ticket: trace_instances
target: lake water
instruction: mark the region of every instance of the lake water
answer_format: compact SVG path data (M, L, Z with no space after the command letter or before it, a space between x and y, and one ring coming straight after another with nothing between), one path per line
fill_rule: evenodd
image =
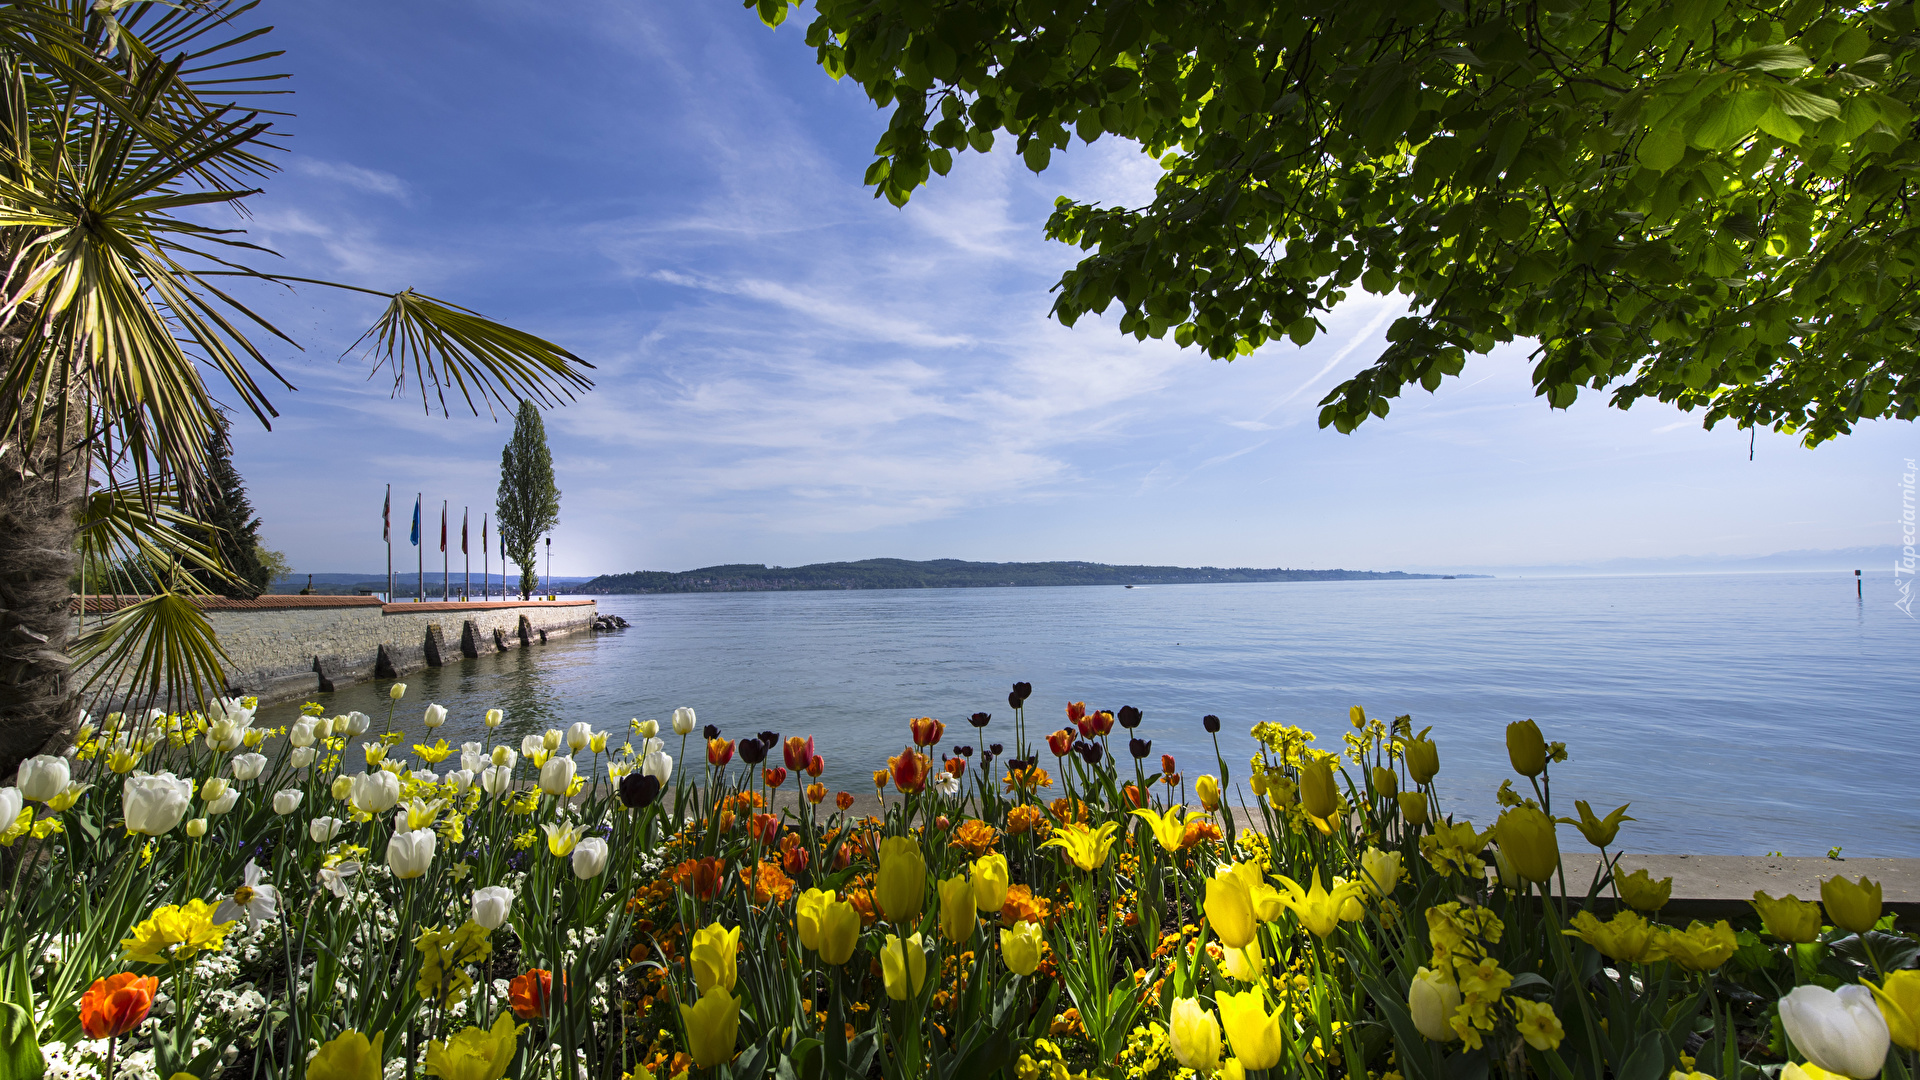
M1442 804L1485 825L1493 818L1493 790L1508 776L1503 726L1529 716L1573 755L1555 770L1556 809L1584 797L1599 811L1632 802L1620 842L1630 851L1818 855L1840 845L1848 856L1920 856L1920 745L1915 725L1920 676L1920 625L1894 607L1891 574L1869 572L1861 602L1850 579L1834 574L1688 576L663 595L601 598L600 611L625 616L633 628L413 673L399 714L413 733L429 700L450 707L449 741L475 737L485 708L504 707L512 736L580 720L620 733L631 717L662 719L683 704L731 738L763 730L816 736L831 786L859 791L907 738L906 720L928 714L948 722L948 744L1011 741L1010 683L1030 681L1029 736L1060 726L1066 701L1143 708L1154 753L1174 753L1188 778L1216 770L1201 715L1223 717L1222 745L1238 779L1246 777L1250 725L1266 719L1316 730L1321 748L1337 749L1350 704L1383 718L1409 713L1440 742ZM331 712L385 713L384 681L317 696ZM964 720L977 710L994 714L983 739ZM293 706L263 709L263 719L285 718ZM1568 828L1561 842L1572 851L1585 843Z

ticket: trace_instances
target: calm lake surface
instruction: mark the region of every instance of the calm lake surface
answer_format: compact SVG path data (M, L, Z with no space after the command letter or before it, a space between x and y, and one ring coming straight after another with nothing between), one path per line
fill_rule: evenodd
M665 719L682 704L732 738L763 730L816 736L831 787L868 790L869 773L906 742L908 718L930 714L948 722L948 744L1011 741L1010 683L1030 681L1029 738L1061 726L1066 701L1143 708L1154 754L1174 753L1188 778L1217 770L1200 716L1223 717L1222 746L1237 780L1246 777L1250 725L1266 719L1317 731L1321 748L1338 749L1350 704L1384 719L1408 713L1440 742L1442 803L1484 825L1493 819L1493 790L1507 777L1504 724L1531 717L1573 756L1554 770L1556 811L1583 797L1599 812L1632 802L1620 840L1628 851L1816 855L1840 845L1848 856L1920 856L1920 625L1894 607L1891 574L1868 572L1864 602L1841 574L1742 575L664 595L600 598L600 611L625 616L633 628L413 673L396 717L415 735L428 701L449 706L448 740L480 737L483 710L504 707L511 736L582 720L620 735L631 717ZM384 716L385 681L315 696L332 713L357 709ZM979 734L964 719L979 710L995 719ZM295 705L265 708L262 719L283 722ZM1586 844L1568 827L1561 844L1574 851Z

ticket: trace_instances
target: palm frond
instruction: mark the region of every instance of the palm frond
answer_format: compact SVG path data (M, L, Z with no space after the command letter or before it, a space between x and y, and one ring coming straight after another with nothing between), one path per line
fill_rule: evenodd
M95 665L81 688L81 696L100 707L145 708L155 706L173 710L201 705L226 691L224 667L230 661L205 614L189 595L169 588L119 610L81 636L74 657L77 669Z
M575 390L589 390L593 384L577 368L593 366L570 352L541 338L487 319L472 310L409 290L391 294L388 309L352 348L366 344L376 359L372 375L391 366L395 397L403 393L410 370L429 412L436 398L443 414L448 413L448 390L456 392L477 416L482 401L491 409L496 402L511 411L519 399L530 399L549 406L573 399Z

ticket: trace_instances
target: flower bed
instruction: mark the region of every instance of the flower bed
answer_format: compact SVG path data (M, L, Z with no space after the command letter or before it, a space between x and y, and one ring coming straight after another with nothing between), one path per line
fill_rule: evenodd
M435 736L447 710L429 705L423 742L362 714L306 717L277 732L255 727L251 702L222 701L211 715L109 716L66 756L33 758L0 797L7 891L0 940L0 1077L286 1078L731 1077L1298 1077L1313 1080L1481 1080L1486 1077L1824 1080L1824 1074L1913 1080L1920 1032L1920 942L1895 930L1873 882L1827 881L1818 902L1760 896L1744 924L1661 921L1671 883L1612 873L1611 851L1628 809L1557 817L1550 773L1567 752L1527 721L1508 727L1508 752L1522 786L1502 784L1500 818L1486 829L1438 815L1439 746L1405 716L1385 723L1354 708L1343 748L1328 752L1300 729L1260 723L1243 787L1221 753L1190 783L1172 757L1153 754L1139 711L1067 707L1065 727L1030 731L1023 683L1002 720L976 713L966 746L928 717L908 724L902 751L872 776L885 816L854 815L855 797L819 783L824 764L812 738L698 731L692 709L614 736L585 725L502 741L497 709L484 717L489 738L454 748ZM1559 823L1604 854L1592 881L1567 881L1559 856Z

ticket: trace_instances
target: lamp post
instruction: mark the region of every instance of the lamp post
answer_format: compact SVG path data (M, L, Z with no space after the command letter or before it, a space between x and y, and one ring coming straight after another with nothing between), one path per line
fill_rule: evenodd
M553 595L553 588L551 578L551 558L552 550L551 545L552 543L550 535L545 539L547 562L547 582L546 582L550 597Z

